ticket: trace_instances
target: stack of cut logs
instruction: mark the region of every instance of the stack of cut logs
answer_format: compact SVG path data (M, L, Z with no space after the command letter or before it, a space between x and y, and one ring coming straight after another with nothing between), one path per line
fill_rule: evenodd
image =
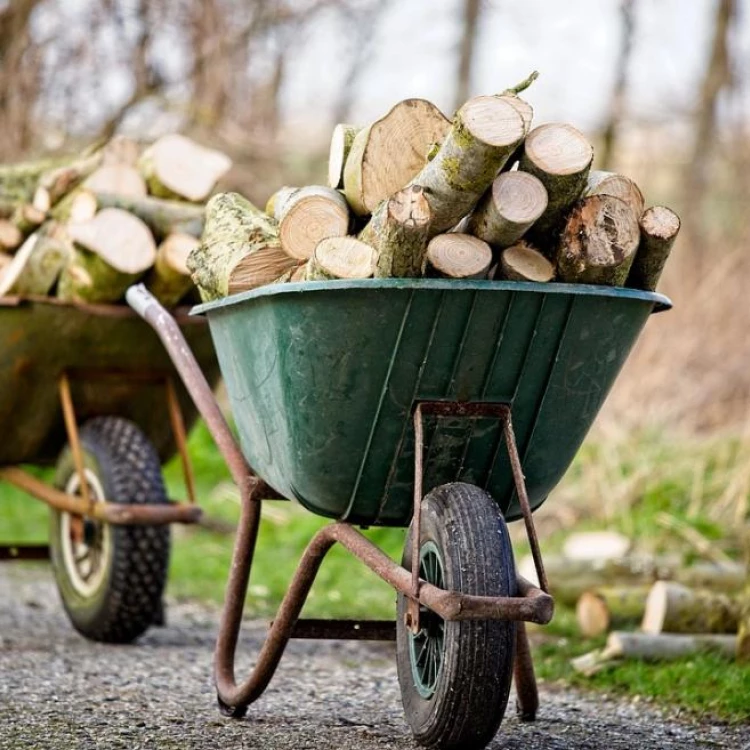
M562 555L547 559L545 566L551 592L559 603L575 607L578 625L582 635L588 637L608 636L605 646L573 660L574 669L584 674L591 675L623 659L661 661L679 658L706 650L711 650L742 662L750 662L750 591L746 566L722 558L685 565L681 556L657 556L632 553L628 539L607 532L574 534L567 541ZM531 560L523 560L520 566L522 574L533 577Z
M232 163L224 154L202 147L184 136L173 134L162 137L143 150L134 140L120 136L83 155L0 167L0 296L51 296L65 302L92 303L113 303L121 300L128 286L141 278L160 301L171 307L195 290L186 263L203 230L204 202Z
M679 228L679 218L666 207L656 206L644 211L644 198L636 184L623 175L591 170L594 150L584 136L569 124L546 124L531 128L532 107L518 95L536 76L499 95L475 97L464 104L450 121L430 102L414 98L397 103L384 117L364 128L339 123L334 130L330 148L328 185L279 189L262 211L237 194L218 194L207 203L205 235L187 262L205 301L275 282L417 276L617 285L654 290Z

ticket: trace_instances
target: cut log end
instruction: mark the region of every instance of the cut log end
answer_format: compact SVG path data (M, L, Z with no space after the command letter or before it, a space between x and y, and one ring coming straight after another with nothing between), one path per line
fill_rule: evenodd
M561 176L577 174L587 169L593 158L593 148L583 134L573 126L563 123L552 123L539 126L530 132L524 143L524 156L539 170L547 174Z
M632 179L616 173L598 170L589 172L585 195L605 194L619 198L631 207L635 215L639 220L643 213L645 204L644 197L641 191Z
M649 235L664 240L671 240L677 235L680 229L680 220L677 214L667 207L661 206L655 206L644 212L640 222L641 228Z
M551 282L555 275L555 269L553 264L545 258L543 254L526 242L522 241L502 251L500 269L503 279L517 281L526 281L540 283Z
M594 637L607 632L610 628L610 619L609 610L604 600L594 592L584 592L579 599L576 608L576 617L580 631L585 637Z
M503 94L497 97L508 103L517 111L523 121L525 134L530 131L533 117L533 109L530 104L523 99L513 94Z
M429 223L431 216L430 208L423 189L419 186L415 185L398 192L392 196L388 203L388 213L396 222L410 228L424 227Z
M427 251L427 270L429 275L461 279L478 279L485 278L492 262L492 252L490 246L485 242L468 234L454 233L449 233L436 236L430 241Z
M146 196L148 191L144 180L140 173L135 167L124 164L106 164L95 171L84 181L83 186L89 190L138 198Z
M515 106L502 97L492 96L479 96L468 101L460 110L464 126L478 140L488 145L496 147L504 147L514 145L522 139L525 133L524 121Z
M307 280L356 279L363 279L371 277L374 271L376 259L376 253L372 247L352 237L333 237L322 240L317 246L308 264L306 276Z
M344 167L354 139L361 128L350 124L338 123L333 130L330 146L328 166L328 186L334 189L342 188Z
M23 234L19 228L11 221L6 219L0 219L0 251L7 250L13 250L19 246L23 240Z

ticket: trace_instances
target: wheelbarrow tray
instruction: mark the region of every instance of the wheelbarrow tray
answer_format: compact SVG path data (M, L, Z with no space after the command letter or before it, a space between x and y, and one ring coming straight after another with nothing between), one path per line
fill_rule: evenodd
M122 416L135 422L153 443L164 462L173 453L174 444L163 384L176 370L152 328L126 306L68 304L47 298L2 298L0 302L0 421L4 434L0 446L0 466L25 463L42 464L54 462L67 441L57 384L63 372L69 375L73 402L79 423L93 416ZM219 372L207 324L181 311L177 319L209 382L213 384L218 380ZM191 424L197 412L175 373L174 382L186 425Z
M540 506L568 468L650 313L670 306L669 300L655 293L604 287L506 282L390 279L353 282L338 281L273 285L200 306L193 311L207 316L244 454L255 472L276 490L318 514L364 525L407 525L412 517L414 464L413 408L419 401L488 402L509 404L532 508ZM424 417L424 491L449 481L465 481L487 489L510 521L521 515L498 419Z

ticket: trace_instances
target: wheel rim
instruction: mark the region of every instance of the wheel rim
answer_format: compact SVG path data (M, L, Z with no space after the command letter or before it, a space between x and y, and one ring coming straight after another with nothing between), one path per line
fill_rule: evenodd
M426 607L420 607L420 630L417 634L409 633L409 651L412 674L417 692L427 700L435 694L442 669L444 650L444 620ZM420 548L419 574L421 579L440 588L444 588L444 566L438 547L429 540Z
M74 531L73 515L62 511L60 529L62 558L69 580L77 593L84 597L89 597L97 591L104 579L107 569L107 561L111 547L111 530L109 525L87 518L83 518L83 539L77 540ZM97 476L90 469L84 469L89 495L94 501L101 502L104 497L103 489ZM80 495L80 477L75 471L66 483L65 494Z

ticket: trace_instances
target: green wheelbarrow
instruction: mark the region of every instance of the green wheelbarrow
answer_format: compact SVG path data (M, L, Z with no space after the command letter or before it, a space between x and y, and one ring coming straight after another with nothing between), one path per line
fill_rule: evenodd
M194 312L207 317L240 439L237 444L175 322L141 286L129 289L127 300L157 331L225 458L242 495L242 509L216 650L215 679L220 707L228 715L239 717L266 689L290 637L390 639L397 641L397 669L407 720L418 743L435 748L484 748L501 724L514 674L520 716L533 720L539 701L524 623L548 623L554 611L531 518L567 470L650 313L670 307L670 300L653 293L601 287L499 282L389 279L352 282L295 283L271 286L200 306ZM234 659L263 499L278 497L298 501L311 512L336 519L311 539L249 678L235 682ZM300 620L301 610L325 553L338 542L398 591L396 621ZM525 522L540 584L538 588L516 574L506 521ZM401 564L394 562L354 528L380 525L410 527Z

